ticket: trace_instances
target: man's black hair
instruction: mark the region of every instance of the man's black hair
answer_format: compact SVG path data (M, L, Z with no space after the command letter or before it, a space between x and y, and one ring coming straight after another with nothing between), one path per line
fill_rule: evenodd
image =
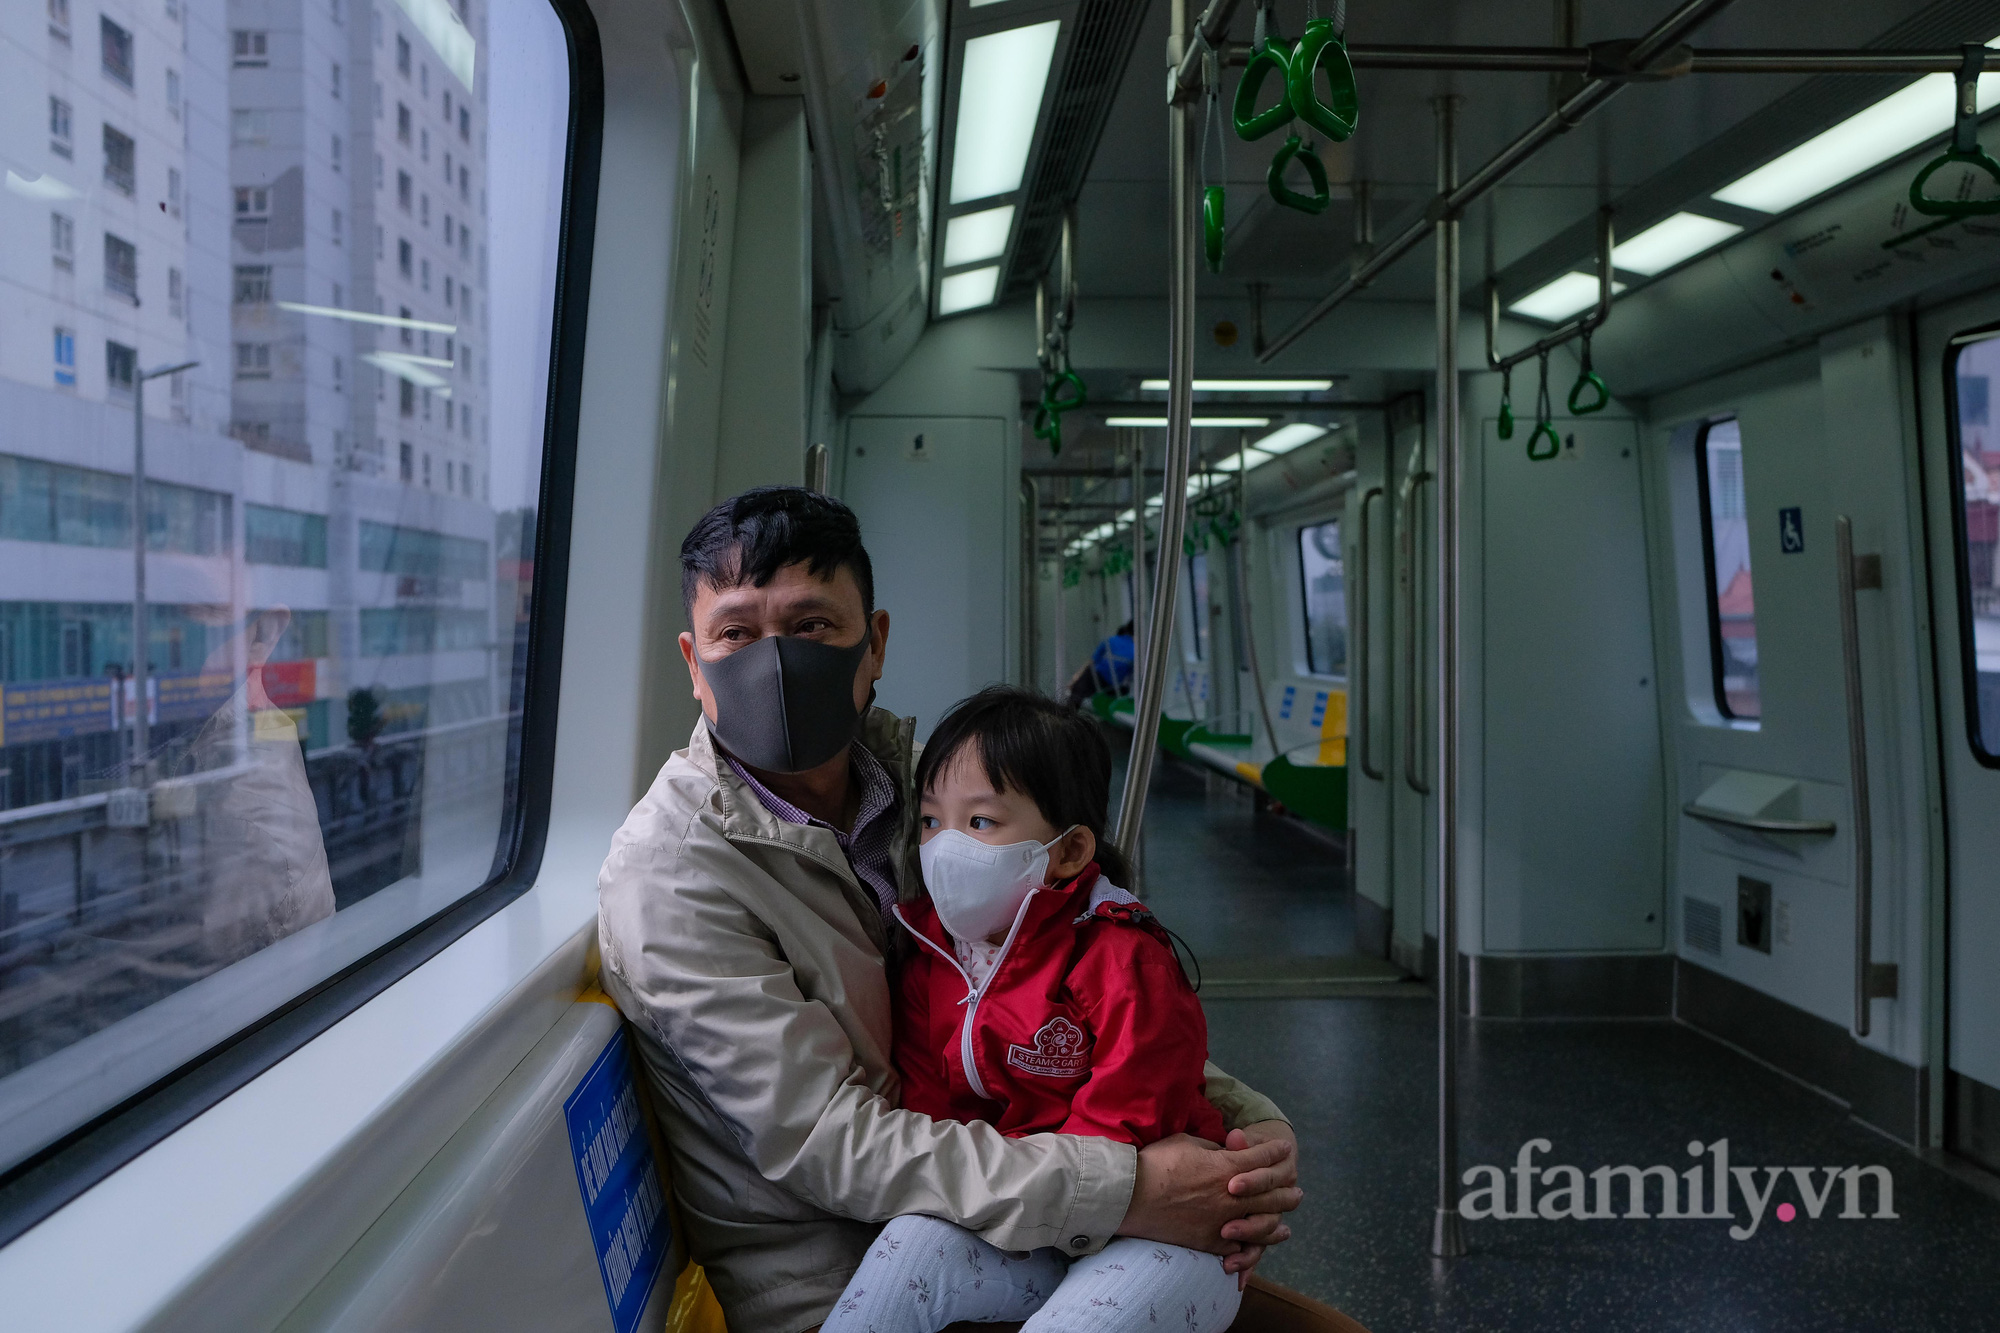
M1129 619L1115 631L1115 636L1122 636L1131 637L1134 633L1134 621Z
M720 590L749 584L764 588L785 566L804 563L813 577L826 578L843 566L852 572L869 616L875 610L872 568L855 514L837 499L798 486L768 486L751 489L718 504L699 519L680 546L684 611L691 617L693 602L702 583Z
M1016 791L1029 796L1049 823L1062 831L1076 824L1091 830L1097 842L1095 858L1104 876L1123 887L1132 883L1128 864L1107 836L1111 759L1108 746L1092 720L1037 692L1012 685L992 685L954 705L940 721L923 748L916 776L917 792L928 793L956 755L972 744L995 792Z

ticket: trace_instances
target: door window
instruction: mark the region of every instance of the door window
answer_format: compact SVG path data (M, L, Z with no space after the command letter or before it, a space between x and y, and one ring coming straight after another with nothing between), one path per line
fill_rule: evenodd
M1307 673L1322 676L1343 676L1347 665L1347 618L1340 530L1338 519L1300 528L1297 534L1305 632Z
M1757 639L1741 436L1738 422L1732 418L1705 423L1698 436L1697 455L1707 577L1707 598L1714 693L1717 708L1726 719L1755 720L1761 716Z
M1996 539L2000 539L2000 437L1992 419L1992 384L2000 375L2000 337L1989 336L1956 347L1947 372L1952 379L1947 396L1951 409L1951 431L1959 461L1955 473L1958 577L1967 719L1970 742L1981 763L2000 767L2000 581L1996 580Z

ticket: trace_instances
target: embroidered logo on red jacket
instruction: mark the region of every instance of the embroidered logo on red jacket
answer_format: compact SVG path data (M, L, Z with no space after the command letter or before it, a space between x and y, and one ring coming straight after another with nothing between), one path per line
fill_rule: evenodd
M1017 1044L1010 1045L1006 1063L1027 1073L1060 1078L1076 1077L1089 1069L1088 1036L1084 1031L1065 1017L1057 1015L1035 1033L1033 1050Z

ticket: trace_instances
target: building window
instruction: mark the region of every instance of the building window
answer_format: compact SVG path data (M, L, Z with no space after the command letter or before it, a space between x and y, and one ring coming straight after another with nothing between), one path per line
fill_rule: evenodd
M419 87L422 95L428 98L428 65L424 64L419 67Z
M268 35L266 31L244 30L234 30L233 35L233 65L238 68L268 67Z
M170 68L166 71L165 87L168 112L173 119L180 120L182 113L181 79L177 70Z
M100 17L102 67L105 75L129 89L133 86L133 35L108 17Z
M132 243L106 232L104 240L105 289L138 304L136 247Z
M403 346L410 347L414 345L414 338L413 331L407 323L413 319L413 313L410 307L404 306L399 309L399 318L405 322L400 329L400 339Z
M344 358L335 355L331 362L331 370L333 389L338 393L344 393L345 389Z
M396 38L395 51L396 66L400 74L407 78L411 74L412 52L411 45L405 36L398 34Z
M337 62L332 62L330 68L330 88L332 97L339 100L342 96L342 66Z
M422 483L425 489L432 489L432 455L427 451L423 454L422 463Z
M470 229L462 226L459 230L459 249L462 260L470 262Z
M47 0L48 27L51 35L66 44L70 41L70 9L68 0Z
M1338 519L1300 528L1297 532L1299 567L1303 605L1307 673L1322 676L1343 676L1347 668L1347 620L1340 524Z
M330 138L330 155L332 170L337 173L342 172L343 158L343 141L337 134Z
M428 129L421 129L419 133L419 149L420 161L427 163L430 161L430 152Z
M268 117L266 111L255 109L234 109L231 114L232 143L236 146L263 146L269 143Z
M1989 336L1957 345L1946 372L1950 435L1958 454L1954 492L1961 663L1968 740L1978 763L2000 768L2000 612L2000 446L1994 411L1993 384L2000 376L2000 340Z
M241 223L267 223L270 215L269 192L268 187L237 187L234 191L234 221Z
M51 213L51 238L53 263L61 270L74 270L75 232L73 218L59 213Z
M239 305L256 305L269 303L272 293L272 268L268 265L237 265L234 269L233 303Z
M407 442L400 442L399 447L399 470L400 480L405 483L413 482L414 454L412 445Z
M325 569L327 565L327 521L325 516L246 502L244 509L245 535L244 557L247 562L292 567ZM309 655L324 656L324 651Z
M69 102L52 96L49 100L50 148L52 152L66 159L73 158L72 109Z
M461 105L458 114L458 124L461 140L469 143L470 135L470 116L469 109Z
M180 218L182 210L182 177L179 169L170 167L167 173L167 202L169 215Z
M397 117L397 138L406 145L410 144L412 126L411 113L408 106L399 102Z
M172 318L181 319L185 318L183 283L183 276L180 269L170 267L168 271L168 301L169 313Z
M420 261L420 285L422 290L426 292L431 291L431 262L427 258Z
M421 225L427 229L429 225L429 195L425 193L420 196L419 219Z
M407 172L399 170L397 174L397 198L399 207L406 213L411 211L413 196L413 183L411 175Z
M463 202L469 202L469 169L461 164L458 181L460 197Z
M399 411L401 416L405 418L413 418L415 414L416 396L414 383L407 379L399 379Z
M135 384L137 354L134 348L112 341L106 341L106 377L108 390L114 395L131 395Z
M455 301L455 288L453 276L447 274L444 279L444 298L447 306L452 306Z
M75 335L74 330L58 325L54 330L54 381L61 388L74 389L76 384Z
M235 346L235 378L239 380L269 379L271 375L270 345L266 343L250 342L237 342Z
M333 209L331 213L331 237L333 245L340 246L343 242L343 212L339 209Z
M406 239L399 238L398 249L398 264L401 275L406 281L411 279L413 275L413 249L411 243Z
M106 123L102 131L102 142L104 162L103 177L106 184L125 195L131 196L135 193L136 179L136 149L134 140Z
M1702 522L1713 690L1717 709L1727 719L1755 720L1761 716L1757 639L1742 446L1739 425L1734 418L1703 423L1697 438L1697 474Z
M455 178L452 154L448 151L442 155L443 177L448 189Z

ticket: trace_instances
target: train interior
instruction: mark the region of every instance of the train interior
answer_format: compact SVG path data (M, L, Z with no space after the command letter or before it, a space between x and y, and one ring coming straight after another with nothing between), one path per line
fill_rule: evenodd
M953 702L997 680L1072 698L1103 731L1137 892L1187 943L1217 1061L1287 1110L1307 1200L1259 1272L1373 1329L1989 1327L2000 1315L2000 475L2000 162L2000 2L1837 2L1174 0L45 0L7 11L0 464L0 1321L15 1329L722 1329L679 1235L615 1008L597 988L597 876L612 834L699 717L682 677L679 541L711 504L758 484L809 484L857 513L893 630L878 699L927 734Z

